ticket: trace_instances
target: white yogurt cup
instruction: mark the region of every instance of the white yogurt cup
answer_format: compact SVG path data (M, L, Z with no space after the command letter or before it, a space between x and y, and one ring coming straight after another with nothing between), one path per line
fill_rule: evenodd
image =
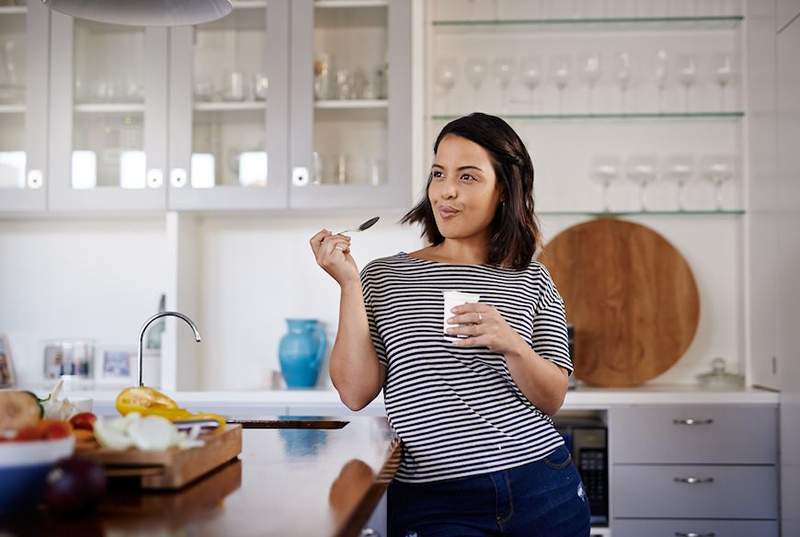
M462 305L468 303L477 303L480 299L480 295L476 294L466 293L458 291L443 291L444 300L443 323L443 331L445 340L453 342L460 338L464 338L468 336L457 336L451 335L446 332L448 328L459 326L456 324L448 324L447 319L455 315L451 310L454 306Z

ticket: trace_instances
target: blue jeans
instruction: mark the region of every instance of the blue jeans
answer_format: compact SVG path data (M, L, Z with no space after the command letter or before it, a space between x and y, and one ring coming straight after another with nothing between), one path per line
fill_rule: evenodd
M579 476L567 448L562 445L543 459L515 468L474 476L431 483L415 484L393 481L388 488L388 524L390 537L479 537L490 536L561 537L588 537L590 533L590 519L589 504Z

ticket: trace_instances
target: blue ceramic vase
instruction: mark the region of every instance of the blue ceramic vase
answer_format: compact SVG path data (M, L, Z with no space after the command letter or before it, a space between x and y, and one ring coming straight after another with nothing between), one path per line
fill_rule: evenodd
M288 331L281 339L279 345L279 364L288 388L308 388L316 385L320 367L325 354L327 341L322 327L316 319L286 319Z

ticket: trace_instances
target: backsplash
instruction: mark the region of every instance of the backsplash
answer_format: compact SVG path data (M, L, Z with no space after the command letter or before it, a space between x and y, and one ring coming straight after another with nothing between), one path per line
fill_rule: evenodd
M55 337L91 337L101 344L135 346L141 322L154 312L168 275L169 246L163 217L103 220L0 220L0 331L9 334L17 376L22 383L42 380L42 341ZM200 311L184 311L198 323L204 342L192 347L192 361L200 368L198 389L213 390L266 389L272 372L278 370L277 347L289 317L314 317L324 322L331 345L337 328L339 290L335 282L316 265L307 240L322 227L338 232L373 215L362 213L345 216L220 216L200 217L197 229L200 262L198 291ZM744 310L741 226L731 225L736 216L688 217L646 215L631 218L660 232L684 255L694 272L700 292L701 310L698 332L684 358L652 383L694 384L696 374L706 371L713 356L723 356L732 371L744 371ZM382 219L372 230L353 235L352 252L360 268L373 258L421 248L418 228L397 225L401 213L381 214ZM547 214L540 216L546 239L586 217ZM323 372L319 384L329 385L327 374Z

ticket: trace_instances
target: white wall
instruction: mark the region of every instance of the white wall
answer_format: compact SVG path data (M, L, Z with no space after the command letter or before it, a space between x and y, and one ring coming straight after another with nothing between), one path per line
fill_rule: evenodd
M166 244L164 218L94 219L0 220L0 331L9 335L17 375L21 383L41 381L43 366L43 341L52 338L95 338L98 345L129 345L135 350L141 322L155 312L166 277Z

